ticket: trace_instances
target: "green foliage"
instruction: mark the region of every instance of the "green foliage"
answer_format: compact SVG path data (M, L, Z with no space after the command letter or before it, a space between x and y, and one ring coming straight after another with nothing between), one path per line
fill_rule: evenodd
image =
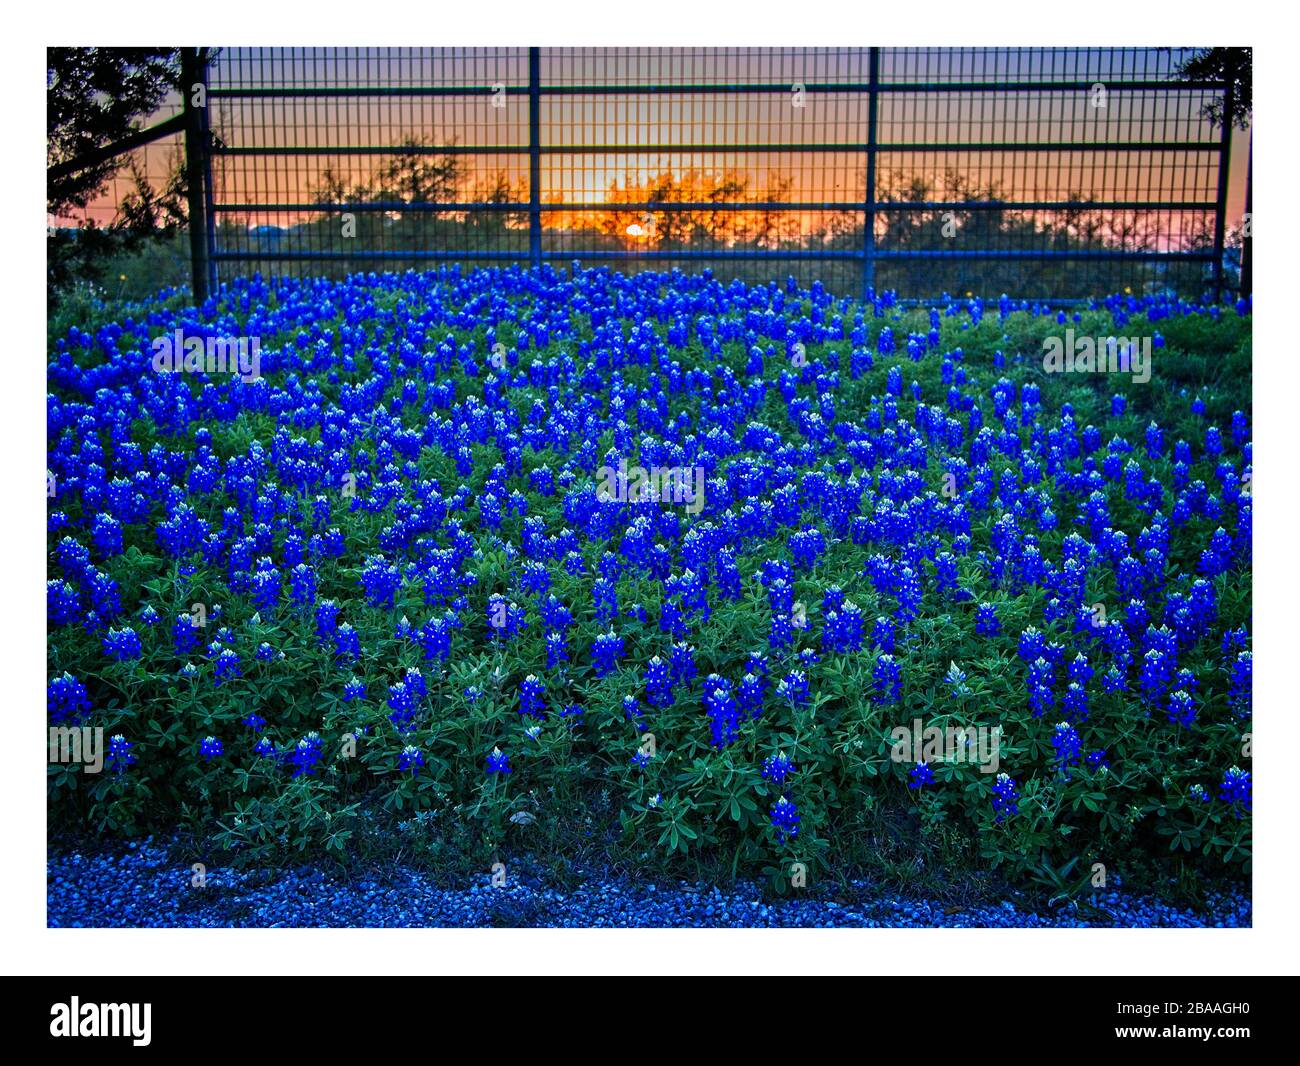
M492 646L479 621L493 592L528 602L500 539L517 540L523 518L508 515L499 536L468 522L478 545L468 630L456 633L446 669L424 663L418 647L393 635L395 621L428 616L419 587L404 586L391 612L363 606L356 561L377 550L386 515L344 514L350 561L319 565L319 594L339 601L362 635L364 659L345 668L315 639L311 619L286 608L268 618L226 587L220 568L203 565L187 580L133 529L123 554L105 562L129 606L151 604L168 623L197 600L221 608L208 624L238 629L244 673L214 688L210 674L185 680L162 624L148 637L139 663L106 663L96 639L77 628L50 631L50 676L71 669L90 689L96 725L131 736L140 758L128 773L88 779L60 766L49 770L49 808L58 827L125 834L181 824L214 837L246 861L277 862L301 853L413 852L439 863L476 862L510 848L623 869L765 873L775 891L786 891L795 863L813 880L869 869L898 881L988 870L1058 895L1080 892L1096 862L1132 878L1184 871L1239 875L1250 870L1250 821L1223 804L1201 802L1192 789L1213 790L1225 767L1241 763L1245 724L1226 713L1226 673L1213 639L1188 655L1207 712L1193 730L1172 726L1130 692L1092 696L1088 746L1106 748L1110 768L1053 767L1050 722L1029 712L1016 636L1042 615L1036 594L992 590L976 556L963 559L961 581L998 609L1003 636L977 636L974 602L942 602L932 589L898 654L904 681L901 707L886 707L871 699L873 651L822 657L808 707L776 700L723 751L712 748L698 684L654 717L655 756L643 771L630 763L644 738L622 712L623 697L645 692L638 666L670 646L653 622L619 621L629 654L613 675L595 678L586 653L597 627L587 575L552 569L553 593L576 613L573 663L545 670L544 627L535 622L514 643ZM1128 388L1129 412L1117 419L1107 413L1114 379L1041 373L1042 338L1057 328L1049 319L1017 313L1005 321L943 321L943 350L962 346L971 390L983 393L1003 374L1040 384L1046 410L1073 403L1077 420L1138 441L1148 420L1158 418L1171 439L1199 439L1203 424L1188 408L1199 394L1216 423L1250 407L1250 320L1228 315L1160 322L1166 341L1149 388ZM933 788L908 789L909 764L891 760L890 729L916 718L939 725L1002 725L1001 765L1020 783L1019 815L998 823L990 802L993 775L970 763L937 764ZM763 556L742 557L745 597L718 605L691 633L700 675L740 676L747 653L766 644L768 612L755 575ZM793 596L814 614L825 587L838 583L869 618L891 611L861 574L867 548L837 542L813 571L798 573ZM281 746L314 731L324 743L321 773L295 777L253 751L259 736L240 723L256 709ZM895 362L932 397L945 392L938 359L915 364L884 357L857 381L844 381L836 403L867 411ZM415 666L428 678L432 708L413 733L400 734L387 718L386 688ZM798 837L781 844L767 818L780 791L759 774L764 759L782 751L798 765L785 790L797 796L802 819ZM550 704L581 704L582 718L532 723L518 714L518 685L528 673L543 677ZM212 427L215 452L224 458L273 433L271 420L246 415ZM1221 627L1250 623L1250 582L1229 575L1216 580ZM1214 524L1196 516L1178 532L1170 561L1189 573ZM660 585L627 573L617 587L621 604L642 603L655 619ZM458 483L451 458L427 449L418 458L423 475ZM555 529L563 524L560 498L532 497L529 504ZM485 775L482 760L496 745L511 755L512 774ZM1075 327L1080 334L1112 333L1109 315L1089 310ZM407 743L423 752L427 764L417 776L396 768ZM906 312L889 324L898 336L928 327L923 312ZM483 448L468 485L480 490L497 453ZM208 734L224 738L225 757L205 762L197 747ZM366 699L346 703L340 692L350 673L366 681ZM1041 534L1043 553L1057 559L1068 525ZM546 390L520 387L511 400L524 416ZM286 659L264 664L245 653L265 640ZM1116 523L1136 532L1143 516L1116 502ZM563 459L542 450L525 456L525 472ZM944 680L953 662L969 676L959 695ZM747 352L732 343L723 359L743 373ZM761 418L779 426L785 411L774 397ZM141 426L136 443L178 444ZM583 553L590 572L607 545L588 544ZM672 404L696 413L700 397L676 395ZM1212 482L1213 464L1202 458L1191 475ZM321 379L321 392L334 401L344 383ZM227 499L217 492L207 517L217 522ZM989 516L973 530L976 543L988 543ZM1113 587L1088 591L1118 609ZM482 326L454 334L483 346ZM1043 627L1048 639L1067 639L1063 623ZM624 375L640 385L646 369L628 365ZM1011 365L995 370L993 351L1004 351ZM942 470L923 472L937 490ZM1168 483L1169 463L1152 467Z

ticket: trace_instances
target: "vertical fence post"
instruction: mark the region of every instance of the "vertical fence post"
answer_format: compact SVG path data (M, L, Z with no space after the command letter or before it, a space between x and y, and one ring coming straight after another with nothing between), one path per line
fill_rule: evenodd
M1226 219L1231 143L1233 132L1233 87L1231 82L1226 82L1224 86L1221 140L1219 153L1215 215L1213 277L1215 302L1222 298L1224 287L1224 274L1223 263L1226 234Z
M873 46L869 51L869 85L867 147L865 186L863 257L862 278L862 297L864 301L869 299L874 286L875 254L875 233L876 165L878 130L879 92L879 49Z
M209 87L209 62L213 53L205 49L199 49L199 79L203 87L204 106L201 110L200 130L205 223L205 253L207 272L208 295L215 293L218 288L217 266L216 213L214 207L214 187L212 177L213 138L211 132Z
M182 48L181 53L181 86L185 119L185 167L189 240L190 245L192 294L196 305L202 304L208 297L207 202L204 185L204 159L207 148L203 131L205 109L195 105L195 86L203 83L203 52L197 48Z
M540 268L542 259L541 236L540 187L541 183L540 162L540 48L529 47L529 241L530 263L533 268Z
M1249 135L1246 186L1245 215L1243 226L1240 274L1240 296L1245 297L1252 296L1253 274L1253 209L1252 205L1253 165L1253 129Z

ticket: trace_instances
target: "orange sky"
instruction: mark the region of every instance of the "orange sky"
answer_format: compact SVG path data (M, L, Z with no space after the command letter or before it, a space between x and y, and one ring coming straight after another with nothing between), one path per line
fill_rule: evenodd
M878 170L932 176L957 166L983 185L996 181L1010 200L1063 199L1073 192L1104 200L1213 201L1216 132L1198 115L1209 94L1124 89L1122 79L1166 80L1180 56L1165 50L882 49L880 79L887 83L978 81L1095 81L1107 87L1104 108L1095 107L1096 93L1076 90L903 92L881 94ZM747 144L860 144L868 138L866 93L795 91L793 87L866 82L868 49L834 49L542 49L541 80L545 86L773 84L773 92L728 94L704 92L544 95L541 100L542 144L573 151L542 156L542 201L601 202L613 183L643 181L663 171L738 169L751 175L757 192L772 174L791 180L790 200L860 202L865 197L862 151L744 152L729 147ZM527 49L225 49L213 65L213 88L429 85L489 90L483 95L432 97L421 95L212 99L211 122L225 144L236 147L317 146L331 148L399 143L404 136L481 148L527 144L528 97L490 92L492 86L527 86ZM224 155L215 161L218 201L255 204L309 202L325 165L364 181L383 160L375 156ZM1144 141L1157 138L1206 144L1207 151L1151 154L1099 151L975 153L889 152L890 144ZM502 173L526 189L528 156L503 153L465 156L472 175ZM1246 134L1235 134L1229 193L1229 227L1244 210ZM179 143L174 139L138 154L155 182L165 174ZM110 221L127 183L121 176L90 212L100 222ZM625 153L594 150L602 146L671 145L671 151ZM248 221L291 224L296 217L261 215Z

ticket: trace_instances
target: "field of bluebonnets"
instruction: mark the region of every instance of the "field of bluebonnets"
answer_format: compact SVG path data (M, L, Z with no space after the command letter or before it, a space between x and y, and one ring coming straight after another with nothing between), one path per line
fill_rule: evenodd
M724 284L710 275L544 270L359 274L347 280L237 280L196 310L177 293L107 312L53 340L48 373L48 721L104 729L104 772L50 764L51 829L80 838L186 833L247 864L385 856L481 871L506 852L613 869L759 877L784 892L797 863L811 882L852 872L980 871L1061 894L1097 885L1097 864L1131 881L1240 879L1250 871L1251 311L1124 294L1073 311L961 297L908 309L886 294L867 304L790 284ZM155 370L158 338L257 338L257 373ZM1149 374L1045 371L1044 345L1072 333L1150 351Z

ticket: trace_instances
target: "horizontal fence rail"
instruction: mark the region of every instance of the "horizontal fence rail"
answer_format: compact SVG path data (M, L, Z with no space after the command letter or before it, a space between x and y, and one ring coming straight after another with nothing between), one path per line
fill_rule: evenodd
M632 271L663 262L753 280L769 280L781 270L846 294L895 289L907 298L953 293L1077 299L1112 291L1168 288L1196 296L1223 291L1231 125L1217 129L1204 115L1230 91L1221 83L1177 80L1178 65L1191 53L1165 49L222 49L207 67L204 247L207 286L243 271L332 274L448 262L467 264L598 262Z

